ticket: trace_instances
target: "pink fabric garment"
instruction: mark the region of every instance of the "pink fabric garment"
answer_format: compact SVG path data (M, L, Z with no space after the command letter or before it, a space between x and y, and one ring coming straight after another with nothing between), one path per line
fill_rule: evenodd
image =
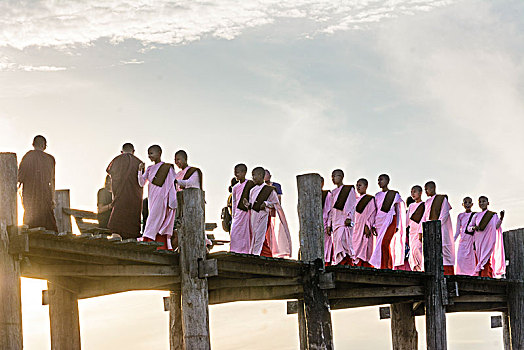
M332 227L333 255L331 261L332 265L337 265L346 257L353 258L355 254L352 243L353 227L349 227L345 225L345 220L350 218L353 223L355 222L355 208L357 201L356 191L354 187L351 189L343 209L342 211L333 207L336 202L343 187L341 186L332 191L332 208L330 213L329 226Z
M324 238L324 261L329 263L332 261L332 257L333 243L332 235L328 235L327 232L329 225L330 213L332 209L333 204L333 200L332 193L328 191L325 201L323 211Z
M250 210L250 221L251 235L250 254L259 255L260 256L269 224L271 226L269 243L273 257L287 257L291 256L291 239L285 216L278 200L277 193L273 190L265 203L266 208L257 212L254 210ZM250 190L249 201L252 206L265 184L255 186ZM270 209L276 209L275 221L269 222Z
M239 253L250 254L250 249L251 238L250 229L250 215L249 211L245 211L238 209L239 200L247 183L247 180L242 183L237 183L232 189L232 221L230 235L230 251Z
M163 235L167 236L168 249L172 249L170 237L172 236L175 217L175 210L177 206L176 193L174 184L175 172L173 168L170 169L162 187L156 186L152 182L159 168L164 162L159 163L149 166L143 174L138 173L138 179L139 185L143 187L149 181L148 190L148 204L149 214L144 231L143 236L155 240L157 234Z
M424 271L423 251L423 247L422 243L419 238L419 236L422 232L422 220L419 224L409 218L411 217L419 206L425 204L422 202L418 203L412 203L409 205L406 219L407 223L406 227L409 227L409 239L410 253L408 261L410 267L412 271Z
M177 185L176 186L176 190L179 191L184 190L179 186L184 184L185 188L200 188L200 181L198 171L195 171L187 180L183 180L184 177L186 173L191 167L188 165L187 167L180 171L176 174Z
M455 266L455 251L454 236L452 222L450 214L450 211L452 208L449 203L447 197L443 201L439 219L441 221L442 245L443 265L451 266ZM429 221L429 217L431 210L431 206L436 196L432 196L427 199L425 203L425 212L421 222L425 222Z
M474 215L474 213L468 213L464 212L459 214L457 218L456 231L454 238L455 242L459 238L457 245L456 265L455 269L457 275L464 275L475 276L475 271L476 263L474 247L474 235L467 234L465 233L470 216ZM473 222L473 218L470 222Z
M376 207L374 199L370 200L361 214L355 211L355 225L353 231L353 236L352 243L355 254L354 261L357 264L359 259L368 263L373 252L373 236L367 237L365 236L364 231L366 224L370 230L374 226L376 211ZM360 201L365 196L358 196L355 206L356 207Z
M394 264L394 266L400 266L404 265L405 251L405 243L406 237L405 233L406 211L404 202L398 193L396 195L390 210L386 213L381 210L387 192L380 191L375 196L375 201L377 210L374 227L376 228L377 234L375 245L375 248L369 262L372 265L377 268L381 267L382 254L381 247L384 236L388 227L393 221L393 217L397 215L397 230L390 244L390 249L392 253Z
M476 231L474 235L474 239L476 251L477 264L475 268L475 276L479 273L487 262L490 261L495 277L499 277L504 274L506 268L501 223L502 223L497 214L494 214L484 231ZM469 227L478 226L487 211L486 209L485 211L475 214Z

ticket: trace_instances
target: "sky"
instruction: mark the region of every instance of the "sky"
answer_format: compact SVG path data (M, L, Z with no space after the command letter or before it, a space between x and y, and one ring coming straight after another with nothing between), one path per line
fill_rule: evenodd
M126 141L134 143L138 156L147 163L146 148L152 144L162 145L164 160L171 161L178 148L189 152L189 163L204 170L207 222L219 222L234 164L244 162L251 168L264 165L283 186L283 205L290 223L296 256L298 237L296 175L316 171L328 179L333 168L345 170L347 184L364 177L370 180L369 193L377 192L376 177L385 172L391 175L391 188L399 190L405 199L413 185L435 180L438 192L449 194L453 217L460 213L462 197L488 195L493 210L506 210L504 229L519 228L524 202L517 194L523 191L521 152L524 146L524 3L517 0L490 1L450 0L250 0L242 1L94 0L90 1L8 0L0 2L0 151L24 156L34 136L41 133L48 139L48 151L56 157L56 187L70 189L73 208L95 210L97 189L103 186L106 166ZM167 314L162 311L162 292L133 292L79 301L83 349L168 349ZM212 344L215 349L297 349L297 317L286 315L284 302L245 302L210 307ZM336 348L390 348L389 321L378 321L378 307L332 312ZM490 330L488 314L447 315L449 349L502 349L501 329ZM24 342L27 349L49 349L48 308L40 305L43 281L23 279ZM418 317L419 343L422 350L424 321ZM218 228L216 236L227 240L227 234Z

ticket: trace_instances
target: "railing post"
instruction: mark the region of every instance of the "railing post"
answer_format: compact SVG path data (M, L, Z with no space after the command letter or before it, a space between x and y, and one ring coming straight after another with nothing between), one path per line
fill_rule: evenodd
M432 275L426 279L425 288L425 306L426 328L426 350L447 350L446 320L446 312L443 299L447 297L447 289L445 289L445 283L443 267L442 244L441 221L436 221L423 222L423 239L424 261L425 271Z
M301 344L301 348L312 349L333 349L333 340L329 301L326 292L320 288L320 274L324 272L324 231L322 215L321 192L321 176L316 174L297 175L298 195L298 210L300 226L300 259L310 263L304 274L304 296L303 303L299 302L298 306L304 306L305 336L301 341L307 340L307 345Z
M22 324L21 302L20 269L18 257L13 256L9 254L9 246L10 238L18 234L17 207L17 177L18 171L16 153L0 153L0 349L8 349L21 350L23 347Z
M396 303L391 305L390 309L391 313L391 329L393 350L417 350L418 346L418 335L415 324L415 317L413 313L413 303Z
M58 229L58 233L72 233L72 228L71 215L64 213L63 208L70 208L70 192L69 188L64 190L55 190L55 204L54 213Z
M509 320L510 341L512 350L524 349L524 323L523 319L524 311L524 229L519 229L506 232L504 232L504 245L506 257L509 261L506 273L507 278L516 281L508 286L508 295L507 299Z
M170 342L170 350L184 350L182 324L181 295L179 291L171 291L169 298L169 304L170 318L169 322Z

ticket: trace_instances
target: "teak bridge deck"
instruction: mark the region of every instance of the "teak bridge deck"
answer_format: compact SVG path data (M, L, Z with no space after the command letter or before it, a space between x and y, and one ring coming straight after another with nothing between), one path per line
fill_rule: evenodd
M288 300L288 313L298 313L300 349L334 349L330 310L389 304L390 308L381 308L381 317L391 317L393 350L417 350L418 339L414 316L426 315L426 348L432 350L446 350L446 312L499 311L503 313L504 341L505 350L524 350L524 327L522 321L524 310L524 229L505 232L506 258L509 262L506 279L443 275L440 221L424 223L424 253L425 273L342 266L323 266L323 234L320 175L314 174L297 176L299 201L298 210L300 226L300 260L270 258L225 252L206 253L203 194L199 189L184 190L182 227L179 231L180 253L157 250L158 243L108 239L106 232L85 234L78 236L72 235L68 193L64 192L57 199L57 218L60 234L40 229L27 230L17 226L16 199L16 155L0 152L0 349L22 349L20 276L48 280L48 289L43 296L44 303L49 305L52 349L81 349L77 300L133 290L160 290L171 291L164 305L170 313L170 349L210 349L208 305L240 301L271 300Z

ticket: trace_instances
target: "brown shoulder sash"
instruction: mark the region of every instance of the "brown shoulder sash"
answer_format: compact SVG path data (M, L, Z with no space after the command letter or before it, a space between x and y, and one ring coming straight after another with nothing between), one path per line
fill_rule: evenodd
M365 209L370 201L375 197L372 196L367 194L362 198L361 198L356 207L356 212L359 212L357 213L362 214Z
M322 190L322 209L324 209L326 200L327 198L327 196L330 191L328 190Z
M272 191L276 191L276 190L273 186L265 185L259 193L254 203L253 204L252 209L258 212L261 210L261 205L268 199L272 192Z
M196 172L197 172L199 176L199 179L200 189L204 190L203 189L203 180L202 171L198 168L194 167L190 167L186 172L184 175L183 180L187 180Z
M156 173L151 183L157 186L162 187L166 179L170 169L171 167L172 169L173 165L168 163L163 163L159 168Z
M381 211L387 213L390 211L397 193L399 192L393 190L389 190L386 194L383 202L381 207Z
M484 215L480 222L478 226L479 230L480 231L484 231L486 228L488 224L496 213L488 210Z
M471 214L466 225L465 229L465 233L469 235L474 235L475 231L468 231L468 228L474 215L477 213L475 212L471 212Z
M351 185L343 185L341 190L333 207L339 210L343 210L346 202L351 191L351 189L355 186Z
M435 195L435 197L433 200L430 211L429 219L430 221L437 220L439 219L441 212L444 199L447 198L447 195Z
M422 219L423 216L425 211L425 203L423 202L421 202L417 208L413 213L410 218L410 220L414 221L415 223L419 224Z
M248 211L248 208L243 204L243 200L244 198L248 200L249 202L249 195L250 191L255 185L253 181L251 180L247 180L240 198L239 197L237 208L243 211Z

